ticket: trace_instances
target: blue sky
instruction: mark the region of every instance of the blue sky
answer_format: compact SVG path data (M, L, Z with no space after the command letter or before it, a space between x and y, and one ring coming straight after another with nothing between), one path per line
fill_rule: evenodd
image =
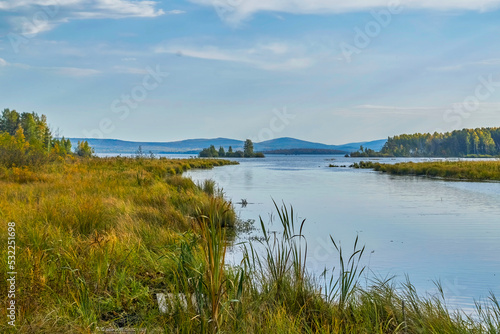
M383 0L336 1L332 0L201 0L179 1L70 0L18 0L0 2L0 107L46 114L55 132L68 137L98 137L140 141L167 141L194 138L228 137L238 139L252 138L257 141L286 136L332 144L379 139L402 133L445 131L467 127L500 126L500 0L389 1Z

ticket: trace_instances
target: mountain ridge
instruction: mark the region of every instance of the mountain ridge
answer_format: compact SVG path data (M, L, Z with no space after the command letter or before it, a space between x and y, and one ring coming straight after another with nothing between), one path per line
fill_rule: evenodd
M96 153L104 154L108 153L127 154L134 154L140 145L143 152L151 152L155 154L197 154L203 149L213 145L218 149L221 145L227 150L231 145L234 151L243 149L244 141L227 138L219 137L217 138L198 138L167 142L144 142L128 141L116 139L82 138L69 138L74 145L79 141L86 140L94 148ZM306 141L290 137L282 137L253 144L255 151L269 151L299 149L310 149L335 150L347 153L358 150L361 145L379 151L387 140L378 140L361 142L349 143L341 145L330 145L321 143Z

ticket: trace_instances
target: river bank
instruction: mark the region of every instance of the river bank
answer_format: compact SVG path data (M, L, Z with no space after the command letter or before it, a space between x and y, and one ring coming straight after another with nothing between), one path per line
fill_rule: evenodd
M361 161L352 165L353 168L370 169L394 175L409 175L435 177L452 180L487 181L500 181L500 160L493 161L451 161L413 162L409 162L392 164L388 164L370 161Z

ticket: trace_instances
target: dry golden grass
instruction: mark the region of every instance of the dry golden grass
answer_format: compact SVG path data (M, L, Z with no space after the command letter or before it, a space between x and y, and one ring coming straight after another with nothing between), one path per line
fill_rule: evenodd
M18 275L16 303L19 312L17 321L19 332L45 332L44 328L51 328L50 332L65 332L68 327L84 332L102 322L110 312L120 317L132 314L138 319L148 318L149 309L154 307L153 292L168 285L171 260L163 255L186 237L182 234L191 230L191 224L197 215L208 213L213 202L225 203L222 197L211 198L191 181L177 175L190 168L208 168L228 163L223 161L199 159L184 160L116 158L80 160L69 158L64 162L45 165L35 170L25 167L0 170L0 199L1 235L7 235L7 222L16 222L17 267ZM7 247L1 247L2 266L0 288L6 291L6 273ZM234 224L236 214L231 210L224 213L227 224ZM0 324L0 331L4 332L8 327L5 321ZM5 308L1 308L0 316L6 320ZM2 294L3 303L8 299Z
M389 164L385 164L362 161L353 165L356 168L372 168L379 171L397 175L410 175L436 177L448 179L482 181L500 181L500 160L472 161L460 160L462 161L445 161L423 162L416 163L412 162Z

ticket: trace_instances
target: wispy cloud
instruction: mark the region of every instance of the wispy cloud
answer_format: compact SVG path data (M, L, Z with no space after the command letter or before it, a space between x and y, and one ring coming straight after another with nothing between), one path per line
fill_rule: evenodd
M223 61L245 64L254 67L266 70L291 70L302 69L310 67L314 64L314 60L306 55L302 51L297 48L293 48L284 43L266 43L243 49L224 49L214 46L197 47L195 46L173 45L159 46L155 49L155 53L165 53L188 57L208 60Z
M463 10L486 11L495 9L500 7L500 0L399 0L391 2L386 0L353 0L349 1L331 0L247 0L225 1L203 0L190 0L191 2L207 6L212 6L218 8L222 18L229 22L236 23L250 17L254 14L260 12L279 12L297 14L311 14L342 13L368 10L378 8L384 8L391 4L399 4L409 9L453 10Z
M76 16L93 15L87 13L93 13L97 16L104 15L127 17L152 17L166 14L162 9L156 9L157 2L146 0L133 1L127 0L97 0L93 1L83 0L20 0L16 1L0 1L0 10L21 12L34 9L39 10L45 7L51 7L49 11L56 14L66 11L70 11Z
M445 72L449 72L462 70L470 66L491 66L500 65L500 58L491 58L493 59L488 59L477 61L466 62L461 64L457 64L438 67L433 67L427 68L432 71Z
M368 104L355 106L347 109L338 110L336 114L355 116L369 116L392 115L421 115L426 114L431 115L437 112L445 112L446 110L453 109L456 107L462 107L463 103L456 102L448 105L419 107L407 106L403 107L401 106L379 105L372 105ZM480 102L478 104L476 114L479 112L486 112L497 111L500 107L500 103L494 103Z
M101 72L97 70L84 68L66 67L41 67L40 70L51 72L60 75L64 76L79 77L85 77L94 76L101 73Z
M0 67L8 67L20 69L25 70L35 70L52 73L57 75L75 77L87 77L97 75L101 73L99 70L85 68L69 67L45 67L33 66L21 63L12 63L8 62L4 59L0 58Z
M447 108L444 106L414 107L412 106L404 106L376 105L367 104L355 106L347 109L338 110L335 114L347 116L354 116L361 117L389 115L405 115L409 116L413 115L432 114L438 112L443 111Z
M125 74L144 75L148 73L148 71L147 70L143 68L139 68L122 66L114 66L113 69L116 73Z
M172 10L164 12L169 15L177 15L184 14L187 12L180 10Z
M116 0L97 0L94 6L85 6L85 10L74 10L73 15L77 18L93 19L94 18L113 18L115 19L133 17L156 17L165 14L165 11L161 9L156 9L157 2L153 1L138 1Z
M8 20L11 25L13 32L25 35L35 35L53 28L62 23L77 19L105 19L109 18L116 19L135 17L151 18L163 15L174 15L183 14L185 11L177 10L164 11L158 8L158 2L146 0L96 0L92 1L84 0L19 0L17 1L0 1L0 11L6 11L12 13L11 17ZM41 17L45 19L36 19Z
M367 109L388 110L400 110L404 111L419 110L439 110L443 108L444 107L405 107L393 106L373 105L368 104L366 105L362 105L356 106L353 108L358 109Z
M500 65L500 58L495 58L493 59L488 59L476 62L476 64L481 65Z

